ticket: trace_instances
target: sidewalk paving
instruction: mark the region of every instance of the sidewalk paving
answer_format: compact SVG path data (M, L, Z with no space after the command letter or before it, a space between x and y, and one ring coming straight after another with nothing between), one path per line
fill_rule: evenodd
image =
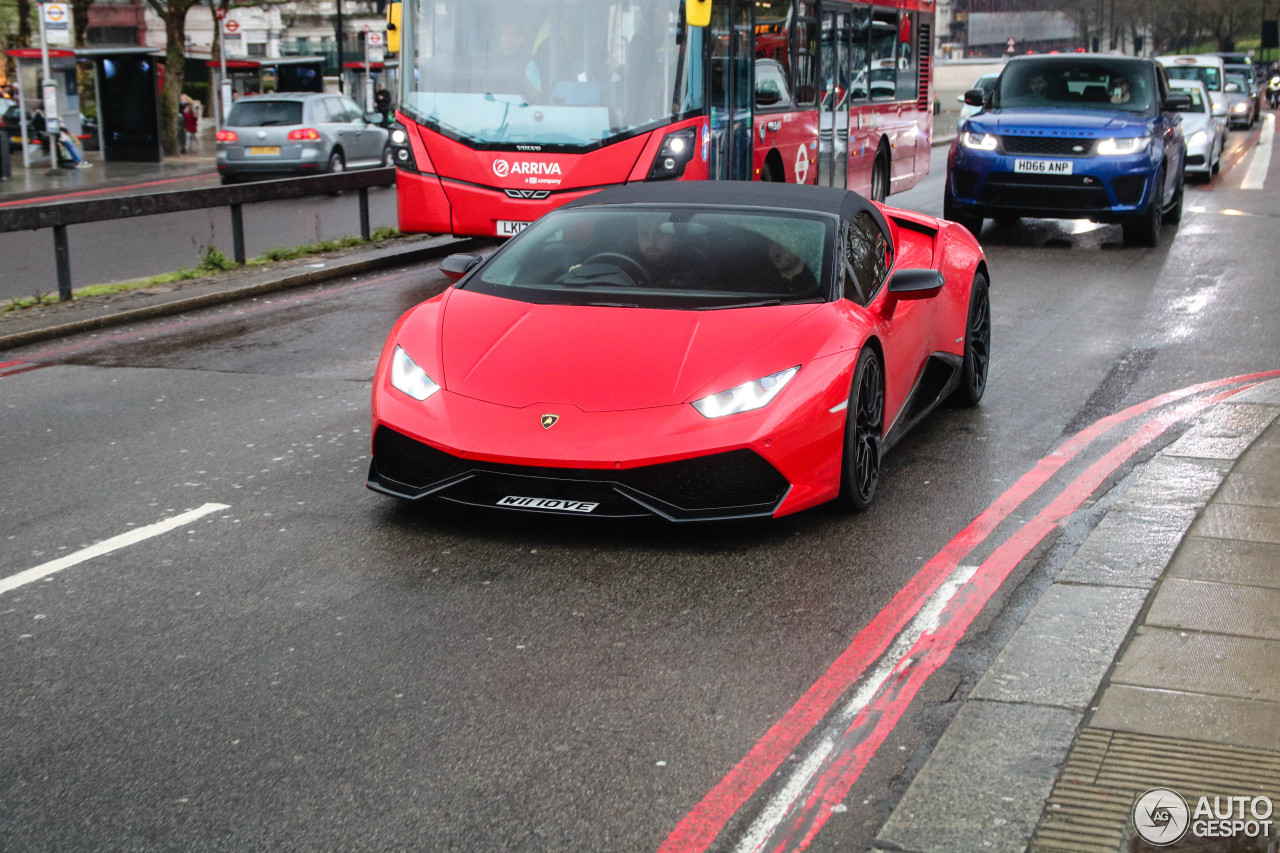
M1166 788L1180 794L1193 814L1200 797L1266 797L1280 806L1280 420L1280 380L1272 380L1210 408L1183 436L1154 457L1065 565L975 687L881 830L877 851L1119 851L1124 850L1275 851L1280 812L1270 816L1266 838L1193 837L1194 829L1172 847L1156 847L1138 837L1132 816L1136 800L1151 789Z
M50 169L48 159L23 167L21 151L12 152L12 177L0 181L0 206L29 199L137 184L141 182L162 181L178 178L194 178L207 175L212 182L217 180L215 163L216 143L212 128L201 131L200 151L165 158L160 163L104 162L100 151L84 151L84 158L94 166L86 169Z

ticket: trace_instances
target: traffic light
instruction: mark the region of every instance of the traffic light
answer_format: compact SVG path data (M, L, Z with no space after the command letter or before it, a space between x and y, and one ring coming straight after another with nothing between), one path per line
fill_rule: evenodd
M400 53L400 27L402 19L402 3L397 1L389 2L386 8L386 48L388 53L396 54Z

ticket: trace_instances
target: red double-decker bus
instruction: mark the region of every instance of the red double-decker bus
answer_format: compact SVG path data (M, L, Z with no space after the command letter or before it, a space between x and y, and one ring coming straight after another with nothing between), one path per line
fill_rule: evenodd
M689 26L682 0L404 0L401 15L400 128L393 129L401 231L508 237L557 205L606 186L639 181L688 180L757 180L843 186L878 200L912 186L929 170L933 93L930 63L934 0L712 0L709 26Z

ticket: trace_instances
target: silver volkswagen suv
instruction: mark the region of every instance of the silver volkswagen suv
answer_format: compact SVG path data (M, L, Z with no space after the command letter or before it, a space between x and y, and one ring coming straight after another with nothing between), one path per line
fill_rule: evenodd
M290 174L313 174L342 171L347 168L391 166L393 162L386 128L367 120L366 114L350 99L342 95L326 93L276 93L241 97L234 104L224 128L217 132L217 168L224 185L248 178Z

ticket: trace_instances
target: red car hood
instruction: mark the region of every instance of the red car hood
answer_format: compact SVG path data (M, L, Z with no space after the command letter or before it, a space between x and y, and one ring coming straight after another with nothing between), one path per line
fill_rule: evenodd
M685 401L756 348L774 339L782 330L819 306L814 304L713 311L685 311L530 304L456 289L447 301L441 329L444 385L450 392L501 405L523 407L537 403L570 404L584 411L611 411L673 405ZM758 377L733 377L735 385ZM779 371L793 365L778 364Z

